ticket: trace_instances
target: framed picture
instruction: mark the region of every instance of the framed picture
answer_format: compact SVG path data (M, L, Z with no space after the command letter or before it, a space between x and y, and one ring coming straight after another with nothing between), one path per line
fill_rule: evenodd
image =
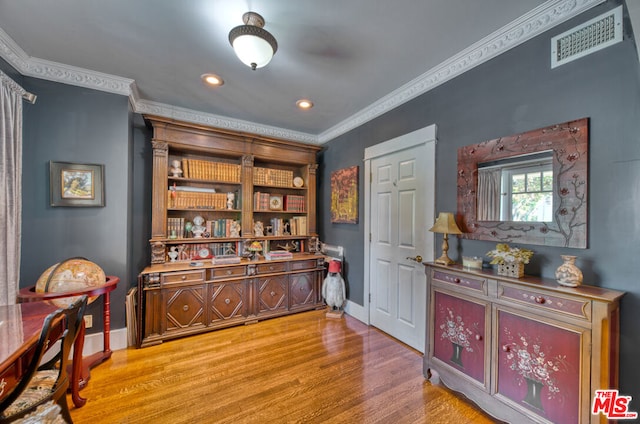
M50 169L50 205L54 207L102 207L105 205L104 196L104 165L98 164L82 164L50 161L49 165Z
M358 224L358 166L351 167L338 170L331 173L331 223L337 223Z

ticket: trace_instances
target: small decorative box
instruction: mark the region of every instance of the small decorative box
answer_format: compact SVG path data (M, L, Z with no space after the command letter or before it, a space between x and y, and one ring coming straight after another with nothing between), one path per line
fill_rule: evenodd
M482 269L483 258L479 257L467 257L463 256L463 267L465 268L478 269Z

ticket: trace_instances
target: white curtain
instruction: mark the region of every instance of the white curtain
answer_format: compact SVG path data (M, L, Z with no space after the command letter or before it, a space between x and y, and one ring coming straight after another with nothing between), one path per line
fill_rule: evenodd
M477 216L477 221L499 221L500 219L501 169L484 169L480 168L478 171Z
M26 93L23 88L5 74L0 71L0 230L4 236L4 240L0 240L0 305L6 305L15 304L18 289L21 245L21 215L22 203L21 199L22 177L22 96Z

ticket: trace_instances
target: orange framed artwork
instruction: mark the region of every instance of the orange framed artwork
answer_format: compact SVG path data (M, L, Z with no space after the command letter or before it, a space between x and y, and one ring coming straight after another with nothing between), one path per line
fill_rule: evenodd
M358 166L354 166L338 170L331 173L331 223L337 223L358 224Z

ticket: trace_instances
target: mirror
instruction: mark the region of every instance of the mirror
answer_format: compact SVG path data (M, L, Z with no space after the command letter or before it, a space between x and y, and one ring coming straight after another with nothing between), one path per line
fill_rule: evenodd
M587 248L588 118L576 120L511 136L498 138L458 149L458 174L457 183L458 217L464 233L461 238L579 248Z

